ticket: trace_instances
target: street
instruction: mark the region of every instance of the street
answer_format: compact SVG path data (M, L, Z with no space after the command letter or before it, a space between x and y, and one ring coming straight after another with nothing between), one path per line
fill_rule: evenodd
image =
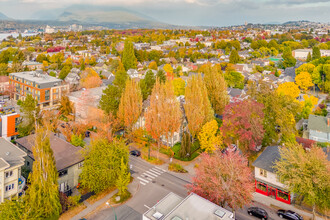
M171 174L160 168L144 161L140 158L130 156L130 162L133 178L134 176L135 181L139 181L139 188L135 195L125 204L114 208L110 207L96 213L87 219L100 220L114 220L116 215L118 220L141 220L143 213L153 206L170 192L173 192L182 197L186 197L188 192L185 187L189 182ZM246 208L236 211L236 220L254 220L258 218L248 216L246 209ZM265 207L260 204L254 204L254 205L265 209L268 213L270 218L275 220L280 219L276 214L276 210L270 209L269 207Z

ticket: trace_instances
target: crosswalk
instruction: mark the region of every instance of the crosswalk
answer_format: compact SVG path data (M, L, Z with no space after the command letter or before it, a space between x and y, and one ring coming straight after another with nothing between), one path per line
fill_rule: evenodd
M140 184L144 186L151 182L157 177L161 175L162 173L167 172L163 169L161 168L154 166L156 167L151 168L148 170L142 173L137 179L140 180Z

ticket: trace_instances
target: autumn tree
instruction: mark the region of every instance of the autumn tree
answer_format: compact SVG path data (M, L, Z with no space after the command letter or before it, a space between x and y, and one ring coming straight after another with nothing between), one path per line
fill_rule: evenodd
M209 153L212 153L217 149L221 148L222 142L222 136L218 126L218 124L216 120L212 120L212 121L206 123L202 128L198 135L198 138L201 148L202 149Z
M125 89L123 93L122 92L121 100L119 106L118 114L117 115L119 120L121 120L123 124L126 128L129 133L132 132L133 125L134 125L140 116L142 111L142 96L141 91L138 84L134 81L129 79L130 80L127 80Z
M280 160L277 161L275 166L276 174L281 182L285 184L290 192L295 193L303 198L305 202L313 207L313 219L316 219L316 207L325 210L330 208L330 163L323 149L315 146L309 150L305 150L300 144L287 143L285 147L280 148Z
M154 61L150 62L150 63L148 67L149 69L156 70L158 69L157 63Z
M229 58L229 62L233 64L235 64L239 62L240 60L240 58L236 49L235 49L231 51Z
M130 173L128 169L127 163L124 162L124 158L121 158L120 170L118 175L118 179L116 181L116 186L118 190L118 195L120 196L124 196L127 191L127 186L130 182Z
M301 106L302 106L301 117L305 119L308 119L310 114L311 114L314 108L317 104L318 102L318 98L315 97L311 95L312 96L308 96L306 93L303 97L304 101L300 102Z
M50 219L58 217L61 212L61 205L59 200L58 181L58 174L52 149L51 149L48 132L40 128L38 128L35 137L35 144L32 150L34 158L33 166L32 168L33 172L30 173L29 179L30 185L26 195L29 206L26 210L31 218L32 219Z
M144 79L143 78L140 82L140 86L143 97L143 100L146 100L151 94L153 87L156 81L154 73L150 70L146 72Z
M156 77L161 83L165 83L166 79L165 71L164 71L160 69L157 73L156 76Z
M224 142L228 145L235 143L237 143L239 148L245 153L252 151L256 151L257 147L261 145L264 135L264 129L263 124L264 116L263 109L264 105L253 100L249 100L238 101L238 100L226 106L223 116L223 124L221 130L224 136Z
M116 185L116 183L121 171L121 167L122 159L125 166L128 166L129 154L128 146L122 141L114 140L113 142L103 139L95 139L90 146L87 146L83 152L84 160L84 165L82 169L82 173L80 175L81 180L81 184L85 187L96 193L98 193Z
M67 116L73 113L74 107L72 102L70 101L68 96L64 95L61 96L61 97L59 110L62 115Z
M312 79L310 73L306 72L301 72L300 74L295 77L295 80L297 84L302 90L307 91L310 87L314 85L312 81Z
M283 96L285 95L290 97L294 99L295 99L299 96L300 92L300 90L298 86L293 82L284 82L278 86L277 90L276 90L279 95Z
M185 93L185 88L186 84L184 80L180 78L176 78L172 81L174 88L174 92L176 96L184 95Z
M127 40L126 39L124 46L123 54L122 58L122 62L125 68L125 70L131 69L135 69L137 65L137 60L135 56L134 50L133 43Z
M81 75L81 86L88 89L91 88L99 87L102 83L102 81L100 77L97 72L96 72L92 69L91 68L87 68Z
M295 66L296 62L296 60L293 56L292 54L291 47L288 46L284 48L284 51L282 57L284 59L283 64L285 68L290 67L291 67Z
M232 88L244 89L244 77L240 72L232 71L227 71L224 73L224 77L228 86Z
M20 110L22 114L22 124L21 122L18 128L18 132L20 136L26 136L32 133L35 129L36 120L38 120L39 116L40 109L37 104L38 104L37 100L36 100L31 96L33 95L28 94L25 99L20 106Z
M188 123L188 128L191 135L193 139L195 138L201 129L204 124L210 121L214 118L214 113L209 100L206 87L200 74L197 76L192 76L188 81L185 91L185 103L184 107L186 116Z
M208 67L204 72L204 81L206 86L209 99L213 109L216 114L221 115L222 115L223 112L225 107L229 102L229 98L227 90L227 84L222 73L219 72L216 67L214 67L208 66Z
M182 136L181 145L179 152L179 156L182 158L185 158L191 156L191 152L192 146L191 136L188 132L184 131Z
M201 156L201 162L196 169L196 174L192 179L192 183L187 186L188 190L197 194L207 199L216 204L218 204L223 207L229 206L234 211L250 203L253 197L254 187L253 176L251 170L247 165L247 159L236 151L235 153L229 152L225 154L221 154L218 150L215 153L211 155L204 153Z
M157 80L152 92L150 99L150 105L145 115L146 124L145 124L147 132L155 139L157 140L158 146L158 150L160 149L161 139L162 136L169 140L170 137L172 145L172 139L173 134L179 130L181 124L182 118L182 114L179 103L174 94L174 91L172 83L168 81L164 84L161 83Z
M315 68L315 65L309 63L305 63L303 64L296 69L295 70L296 76L300 74L302 72L307 72L311 74L312 74Z

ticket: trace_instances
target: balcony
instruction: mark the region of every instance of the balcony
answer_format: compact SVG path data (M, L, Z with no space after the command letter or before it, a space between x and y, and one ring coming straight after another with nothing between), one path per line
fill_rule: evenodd
M18 193L24 192L23 191L23 190L26 185L26 180L22 175L18 180Z

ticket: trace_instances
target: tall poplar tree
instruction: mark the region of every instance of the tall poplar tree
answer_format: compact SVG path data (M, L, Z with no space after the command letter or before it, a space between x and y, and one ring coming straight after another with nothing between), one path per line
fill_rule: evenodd
M207 89L209 99L215 113L219 115L222 115L225 107L229 102L229 97L227 91L227 84L222 73L218 72L216 67L213 67L209 66L205 71L204 81Z
M235 64L239 62L240 60L240 58L236 49L232 50L230 54L229 61L230 63Z
M150 70L146 72L145 78L140 81L140 86L143 97L143 100L146 100L151 93L154 85L156 81L154 74L151 70Z
M288 46L289 47L285 47L282 57L284 59L283 64L285 68L290 67L291 67L295 66L296 62L296 59L293 57L291 48Z
M129 79L130 80L127 80L125 89L121 97L121 99L117 116L121 120L123 124L126 128L129 133L132 131L132 128L135 122L137 121L141 114L142 110L142 96L140 88L138 84L134 81Z
M202 127L205 123L211 121L214 117L214 112L209 101L206 87L200 74L197 76L192 76L188 81L185 91L185 103L184 107L186 116L188 123L188 128L190 133L194 139Z
M134 50L133 43L127 40L126 39L124 46L123 54L122 58L122 62L126 70L131 69L135 69L137 65L137 60L135 56Z
M312 52L312 60L319 59L321 58L320 48L316 46L314 46Z
M31 184L27 192L27 200L30 207L26 210L31 218L38 219L57 219L61 211L61 206L59 198L58 173L56 167L52 149L50 148L49 133L41 128L38 128L35 138L35 145L32 149L34 160L32 171L29 177L29 180Z

